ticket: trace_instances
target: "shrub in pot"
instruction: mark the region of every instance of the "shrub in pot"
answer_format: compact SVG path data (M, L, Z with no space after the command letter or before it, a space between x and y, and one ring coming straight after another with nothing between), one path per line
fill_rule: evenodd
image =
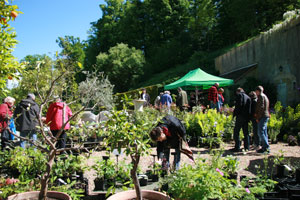
M107 146L107 150L111 152L115 149L118 149L119 152L123 151L127 156L130 156L131 160L132 168L130 172L131 178L133 182L136 193L137 200L142 200L142 193L138 179L137 172L138 167L141 156L148 156L150 152L150 144L149 133L153 127L157 124L157 121L147 119L147 114L143 112L137 112L130 114L124 109L120 111L113 111L112 115L106 124L107 130L102 133L106 135L106 137L103 141ZM110 146L107 145L110 144Z
M106 190L110 187L115 185L115 180L118 174L117 175L117 171L116 166L114 161L110 159L106 159L108 160L104 160L98 161L91 167L96 171L97 177L94 182L95 184L95 190Z
M47 192L49 188L49 183L52 178L52 171L56 156L66 151L79 150L83 148L83 146L79 145L75 147L59 148L56 145L59 138L67 124L78 116L83 110L91 110L97 107L103 106L110 110L113 98L112 95L113 87L103 73L99 75L97 72L90 74L87 73L87 77L85 81L81 82L76 90L76 94L73 95L74 99L68 99L72 102L82 103L77 107L77 111L67 120L63 120L64 122L61 128L55 136L54 136L50 130L46 133L47 128L43 125L42 115L43 109L47 104L53 100L52 95L56 88L56 94L66 94L62 89L67 89L61 85L68 86L67 80L73 80L72 76L72 70L65 70L65 67L72 67L68 66L64 66L64 62L57 58L57 60L62 68L60 72L53 73L52 80L50 80L50 86L48 84L42 88L36 87L37 91L35 91L40 99L39 113L35 113L39 124L39 131L41 135L41 141L35 141L14 134L15 136L32 144L38 149L47 154L46 167L45 172L41 176L40 181L41 187L39 194L39 199L47 199ZM42 73L37 73L36 80L39 80L39 75ZM39 69L41 62L39 62L37 68ZM89 137L89 136L83 134L83 137ZM61 119L65 119L63 115ZM70 78L66 75L71 75ZM68 104L64 104L65 107Z
M237 174L239 162L237 158L231 155L224 157L224 170L228 173L229 177L229 179L232 179L237 180L237 178L238 174Z

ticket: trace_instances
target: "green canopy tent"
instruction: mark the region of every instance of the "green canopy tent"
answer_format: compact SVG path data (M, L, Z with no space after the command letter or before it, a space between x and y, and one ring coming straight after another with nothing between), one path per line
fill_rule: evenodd
M178 80L170 84L164 86L164 90L178 89L176 88L181 87L185 89L194 90L201 89L203 90L208 89L217 82L220 84L220 87L228 86L233 84L233 80L229 79L222 78L220 77L214 76L205 72L199 68L196 69L191 71L185 75L185 76Z

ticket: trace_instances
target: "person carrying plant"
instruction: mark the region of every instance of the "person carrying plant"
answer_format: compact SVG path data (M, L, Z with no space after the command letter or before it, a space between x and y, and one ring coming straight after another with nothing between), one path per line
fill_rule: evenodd
M244 136L244 147L245 151L249 151L249 144L250 146L249 138L248 123L250 119L251 109L251 101L250 97L246 94L242 88L237 88L236 92L235 107L233 116L235 116L236 120L234 130L234 134L235 146L231 151L235 152L239 152L241 151L240 146L240 129L242 128Z
M46 117L46 119L45 123L50 125L50 129L54 137L58 134L63 125L66 124L58 140L57 144L57 148L65 148L67 133L66 135L66 130L70 129L70 124L65 122L69 121L67 120L72 116L72 112L71 110L67 105L67 104L62 101L58 96L54 96L55 102L51 104L50 105L47 112Z
M179 119L173 116L169 115L166 115L162 120L162 124L161 122L150 132L150 136L153 141L157 142L157 155L160 163L164 157L167 161L167 165L169 165L169 161L170 151L171 148L175 149L175 158L174 156L175 169L178 170L180 166L180 156L181 152L188 156L190 159L194 160L193 158L193 154L188 145L186 141L186 130L184 126L180 121Z
M31 93L29 93L26 99L21 100L21 101L17 106L14 112L14 117L16 121L16 129L20 132L20 136L27 138L27 137L31 139L32 141L36 141L37 139L37 135L36 131L38 124L39 105L35 102L35 95ZM26 141L21 139L20 146L23 148L27 147L26 146Z

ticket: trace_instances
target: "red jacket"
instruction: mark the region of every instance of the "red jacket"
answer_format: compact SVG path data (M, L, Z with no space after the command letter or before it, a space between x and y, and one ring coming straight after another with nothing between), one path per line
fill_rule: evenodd
M218 100L218 91L216 87L215 86L211 86L213 87L209 88L208 95L208 101L213 101L215 104Z
M8 118L10 118L13 114L11 110L11 108L9 104L8 103L4 103L0 105L0 131L1 133L3 128L4 129L8 126L7 121L8 123Z
M57 102L50 104L50 105L47 112L46 119L46 124L50 124L50 130L60 130L60 129L65 122L68 121L69 117L72 116L72 112L71 109L64 103L62 102ZM71 124L67 123L64 129L66 130L70 129L70 125ZM65 104L65 112L64 123L63 120L63 110L64 104Z

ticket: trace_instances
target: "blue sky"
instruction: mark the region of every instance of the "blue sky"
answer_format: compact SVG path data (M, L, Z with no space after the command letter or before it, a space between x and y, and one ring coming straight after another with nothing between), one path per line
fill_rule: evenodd
M91 27L90 23L98 20L102 15L99 5L104 3L104 0L14 0L13 4L18 5L20 11L24 13L18 16L15 21L11 23L17 33L17 39L19 43L12 54L20 60L27 55L40 54L47 54L53 58L54 53L61 50L56 42L57 37L62 37L66 35L70 35L78 37L82 40L86 40L88 35L88 31Z

